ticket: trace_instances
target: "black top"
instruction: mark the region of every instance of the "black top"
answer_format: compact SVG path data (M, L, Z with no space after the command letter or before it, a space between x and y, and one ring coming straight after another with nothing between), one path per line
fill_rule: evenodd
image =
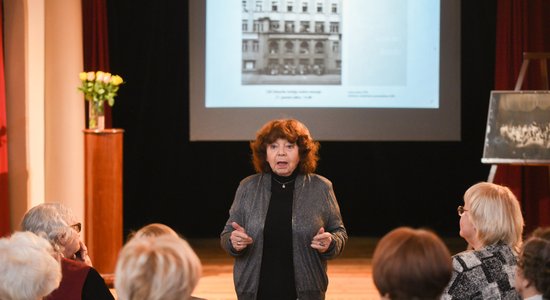
M284 177L272 174L271 192L272 192L263 232L264 234L264 241L262 261L260 275L260 280L257 299L296 300L297 296L294 278L294 274L292 238L292 213L294 184L297 173L295 172L290 176Z
M101 276L94 268L90 268L82 289L82 300L90 299L91 300L98 300L102 299L106 300L110 300L114 299L112 294L106 285L105 282Z

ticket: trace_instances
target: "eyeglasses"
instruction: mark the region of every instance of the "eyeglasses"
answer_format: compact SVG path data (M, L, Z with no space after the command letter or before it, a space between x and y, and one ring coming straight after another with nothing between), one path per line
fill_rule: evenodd
M82 224L81 223L77 223L69 226L74 229L76 232L80 233L82 228Z
M459 216L463 216L465 212L469 211L463 208L465 207L461 206L458 206L457 208L457 212Z

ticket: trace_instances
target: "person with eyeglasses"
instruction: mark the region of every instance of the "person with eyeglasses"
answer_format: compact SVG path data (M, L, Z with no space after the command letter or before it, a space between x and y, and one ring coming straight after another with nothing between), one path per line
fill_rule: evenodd
M27 211L21 222L21 229L24 231L29 231L46 238L53 247L56 254L60 259L61 264L62 276L60 286L45 298L46 300L69 299L79 299L110 300L115 299L99 273L92 267L92 263L88 255L86 246L82 241L79 234L82 228L81 223L79 223L74 215L67 207L60 203L44 203L36 206Z
M470 187L464 194L464 205L457 208L460 219L460 228L459 235L467 241L469 249L453 256L453 273L451 279L440 299L522 299L514 286L517 263L517 256L521 247L524 222L519 203L510 189L504 186L486 182L480 182Z

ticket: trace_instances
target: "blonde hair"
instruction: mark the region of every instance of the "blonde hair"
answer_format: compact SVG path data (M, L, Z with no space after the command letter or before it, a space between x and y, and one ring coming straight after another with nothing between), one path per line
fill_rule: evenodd
M202 269L200 260L188 243L180 237L164 234L165 235L135 238L131 239L122 249L118 258L115 274L115 286L119 299L124 300L174 300L189 299L200 278Z
M60 263L55 257L54 250L48 241L30 232L16 232L10 238L0 238L0 299L7 300L32 300L41 299L49 294L59 286L62 276Z
M131 236L132 238L151 237L165 235L171 235L175 237L179 237L179 235L170 227L166 225L159 223L152 223L143 227L136 232Z
M502 242L508 245L518 254L521 247L524 224L524 220L521 211L519 202L510 189L504 186L486 182L480 182L470 187L464 194L464 202L470 204L469 210L469 214L472 224L477 228L477 237L485 246L494 244L498 242Z

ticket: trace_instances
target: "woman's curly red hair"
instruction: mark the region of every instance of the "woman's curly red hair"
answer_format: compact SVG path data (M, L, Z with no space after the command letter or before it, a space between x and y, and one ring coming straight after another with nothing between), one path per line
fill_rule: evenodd
M271 168L267 160L267 146L279 139L285 139L292 143L294 143L298 146L300 159L299 164L299 173L306 174L313 173L316 169L319 158L318 153L320 144L312 138L307 127L302 123L294 119L278 119L267 122L257 133L255 140L250 142L250 147L252 151L252 160L255 170L260 173L266 173L271 172Z

